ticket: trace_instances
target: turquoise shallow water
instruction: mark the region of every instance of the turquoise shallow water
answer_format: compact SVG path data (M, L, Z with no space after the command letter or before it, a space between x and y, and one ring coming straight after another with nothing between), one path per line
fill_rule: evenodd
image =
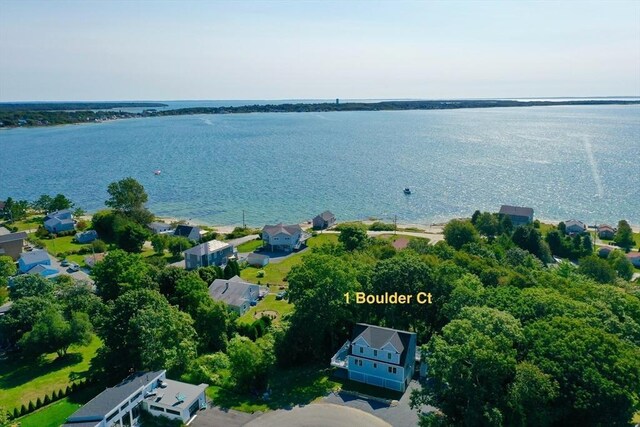
M532 206L539 218L557 220L576 218L592 223L617 221L620 217L640 225L640 106L560 106L550 107L382 112L292 113L182 116L123 120L108 123L0 131L0 198L35 199L41 194L63 193L89 212L102 208L108 183L130 175L142 182L150 196L149 208L159 215L187 218L222 225L240 224L245 209L248 224L255 225L279 221L302 221L328 208L341 220L374 217L390 220L395 214L402 223L429 223L471 214L475 209L496 210L503 203ZM413 194L405 197L401 189L411 187ZM155 169L163 170L160 176L153 175Z

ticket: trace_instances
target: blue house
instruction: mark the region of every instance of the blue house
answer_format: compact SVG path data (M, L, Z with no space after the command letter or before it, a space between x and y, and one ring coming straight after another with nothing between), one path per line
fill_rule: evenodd
M98 233L94 230L87 230L87 231L76 233L75 238L75 239L78 243L83 244L92 242L98 238Z
M50 278L55 276L59 274L58 270L48 265L40 264L38 264L32 268L26 273L29 274L38 274L46 278Z
M44 225L45 229L51 233L57 233L74 230L75 225L73 219L71 211L67 209L53 212L46 215L44 221Z
M351 341L347 341L333 357L330 365L346 370L350 380L403 392L405 391L414 373L416 361L416 334L393 329L358 323L354 328Z
M19 271L23 273L27 273L34 267L38 265L51 265L51 261L49 256L47 252L43 250L33 250L35 251L22 253L20 258L18 262L19 266Z

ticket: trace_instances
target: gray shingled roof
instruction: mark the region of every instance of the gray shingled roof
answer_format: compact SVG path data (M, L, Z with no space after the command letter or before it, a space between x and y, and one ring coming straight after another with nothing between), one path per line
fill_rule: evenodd
M185 409L207 388L207 384L195 385L167 379L162 381L167 387L155 389L157 394L146 399L145 400L151 404L161 404L165 406L169 406L177 410ZM179 393L184 396L184 400L179 404L176 397Z
M572 219L565 222L565 226L567 227L575 225L581 227L581 228L585 228L585 225L582 221Z
M355 325L352 336L352 342L361 336L369 345L371 347L375 349L380 349L389 343L400 352L400 361L399 365L404 365L410 340L412 334L408 332L361 323Z
M84 422L92 420L100 421L113 410L117 408L120 403L127 399L138 390L147 385L162 375L166 371L157 371L153 372L142 372L131 375L116 386L106 389L91 400L79 409L68 418L67 423L71 423L75 420Z
M289 235L292 235L299 232L302 232L300 225L296 224L288 225L284 225L280 223L276 225L266 225L263 227L263 231L270 235L274 235L282 233Z
M524 216L528 217L533 215L534 212L532 208L526 207L522 207L506 205L502 205L499 212L501 214L509 215Z
M189 249L184 251L185 256L191 254L199 256L214 253L218 251L223 250L232 245L228 243L216 240L212 240L195 246Z
M51 260L47 252L43 250L35 250L31 252L26 252L22 253L20 258L27 265L47 260Z
M242 281L238 276L235 276L229 280L221 279L215 279L209 287L209 295L214 299L239 308L243 303L247 301L246 297L250 288L253 287L257 287L257 285Z
M18 232L16 233L12 233L0 236L0 243L11 242L11 241L20 240L24 240L28 237L26 232Z

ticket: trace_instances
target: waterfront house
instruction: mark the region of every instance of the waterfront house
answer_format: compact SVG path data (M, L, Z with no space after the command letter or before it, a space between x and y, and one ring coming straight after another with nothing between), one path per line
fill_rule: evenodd
M209 287L209 294L212 299L223 302L241 315L247 312L253 305L257 304L260 294L260 286L255 284L249 283L244 281L237 276L230 279L215 279Z
M24 243L24 240L26 240L27 236L26 232L20 232L16 233L12 233L0 236L0 256L7 256L11 257L14 261L18 260L22 251Z
M334 214L327 210L313 218L312 222L314 229L324 229L329 228L335 224L336 220Z
M502 205L499 212L499 215L504 215L509 216L514 227L525 225L529 224L533 222L533 218L534 212L532 208L526 207L522 207L507 205Z
M332 358L331 365L347 371L347 377L351 380L399 391L404 393L414 373L416 360L416 334L399 330L359 323L354 328L351 340L346 342Z
M200 267L213 266L223 266L227 264L228 259L234 255L235 249L231 244L217 240L213 240L195 246L183 252L186 270L192 270Z
M609 246L603 246L598 249L598 256L602 258L607 258L611 252L617 248Z
M201 231L199 227L195 226L182 225L178 225L175 230L173 236L184 237L192 241L196 242L200 240Z
M47 214L44 219L44 228L51 233L59 233L74 230L75 224L73 220L72 214L70 210L66 209Z
M51 265L51 260L48 253L43 250L34 250L34 251L22 253L18 262L20 272L26 273L30 270L37 265Z
M162 416L172 419L179 420L184 424L189 424L199 410L207 407L205 392L207 384L194 385L166 378L166 370L152 372L140 372L131 375L114 387L107 388L67 418L66 423L61 427L94 427L135 426L139 425L139 418L143 409L155 416Z
M261 268L266 266L269 262L269 256L263 254L251 253L247 256L247 260L246 258L248 264L254 267Z
M172 228L171 224L167 224L163 222L151 222L147 227L155 234L162 234L166 233L173 232L173 228Z
M266 225L263 227L262 234L263 245L269 248L273 251L278 251L289 252L300 249L309 236L308 234L303 232L299 224L287 225L280 223L276 225Z
M598 237L601 239L605 239L610 240L614 238L616 230L612 227L608 225L604 224L603 225L599 225L597 229Z
M87 231L76 233L75 238L78 243L83 244L90 243L97 239L98 235L96 231L94 230L87 230Z
M583 222L576 220L572 219L565 222L565 230L567 234L572 235L584 233L587 229L587 227Z

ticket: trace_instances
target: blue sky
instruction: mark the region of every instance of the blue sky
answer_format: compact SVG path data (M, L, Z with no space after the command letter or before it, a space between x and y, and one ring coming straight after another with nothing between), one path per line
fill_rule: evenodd
M567 2L487 1L388 1L231 1L58 1L0 0L0 101L51 100L215 99L450 98L640 95L640 1Z

